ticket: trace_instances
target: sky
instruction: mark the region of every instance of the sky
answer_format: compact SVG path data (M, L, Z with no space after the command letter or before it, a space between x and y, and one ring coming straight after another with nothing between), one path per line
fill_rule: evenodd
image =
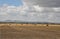
M56 23L60 23L60 0L0 0L0 21L11 20L18 20L22 21L35 22L49 22Z
M0 6L2 6L4 4L8 4L14 6L18 6L22 5L22 1L20 0L0 0Z

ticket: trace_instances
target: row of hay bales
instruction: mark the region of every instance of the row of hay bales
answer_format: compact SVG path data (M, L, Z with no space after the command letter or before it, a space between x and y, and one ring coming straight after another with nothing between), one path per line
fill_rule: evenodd
M46 26L46 24L0 24L0 26Z
M0 26L60 26L60 24L0 24Z
M60 24L48 24L48 26L60 26Z

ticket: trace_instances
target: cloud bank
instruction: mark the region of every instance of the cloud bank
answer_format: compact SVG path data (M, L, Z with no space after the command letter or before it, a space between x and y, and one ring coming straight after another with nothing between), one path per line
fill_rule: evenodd
M29 21L29 22L56 22L56 23L60 23L60 5L57 3L57 1L55 1L56 3L55 5L51 5L52 3L51 2L49 3L47 0L44 2L44 0L23 0L23 5L22 6L11 6L11 5L5 4L3 6L0 6L0 20L2 21L2 20L21 20L21 21ZM53 4L54 4L54 0L53 0ZM55 6L57 6L55 7ZM50 1L50 0L49 1ZM52 0L51 0L52 1ZM46 1L47 1L47 2Z
M28 4L38 5L42 7L60 7L60 0L25 0L23 1L28 2Z

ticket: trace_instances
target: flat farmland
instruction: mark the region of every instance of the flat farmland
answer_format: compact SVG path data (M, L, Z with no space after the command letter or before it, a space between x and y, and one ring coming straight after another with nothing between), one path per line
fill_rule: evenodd
M60 26L55 25L57 26L50 26L52 25L48 26L27 26L29 25L21 26L16 26L12 25L14 26L8 25L9 26L5 25L4 27L3 23L1 26L0 24L0 39L60 39Z

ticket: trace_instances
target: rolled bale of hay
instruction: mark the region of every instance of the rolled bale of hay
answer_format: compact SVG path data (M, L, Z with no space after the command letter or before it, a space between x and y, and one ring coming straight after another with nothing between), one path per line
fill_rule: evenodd
M16 26L24 26L21 24L16 24Z
M27 26L35 26L35 24L27 24Z
M46 26L46 24L36 24L36 26Z
M22 24L22 26L27 26L27 24Z
M0 24L0 26L5 26L5 24Z
M16 24L9 24L9 26L16 26Z
M9 26L9 24L4 24L4 26Z

